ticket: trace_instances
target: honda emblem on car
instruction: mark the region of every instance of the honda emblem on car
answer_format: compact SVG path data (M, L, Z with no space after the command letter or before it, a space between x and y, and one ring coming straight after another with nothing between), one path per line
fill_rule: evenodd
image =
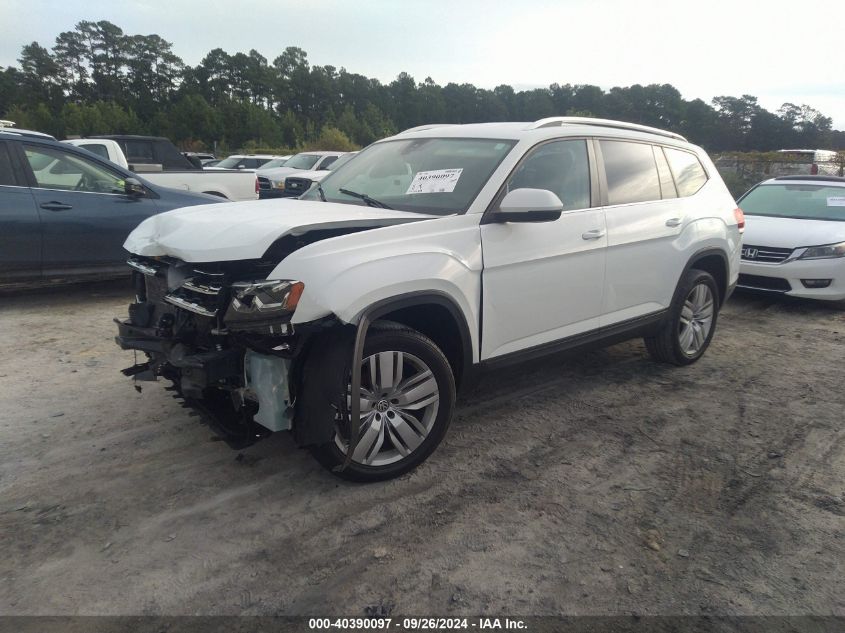
M748 247L743 248L741 253L743 259L757 259L759 250L756 248Z

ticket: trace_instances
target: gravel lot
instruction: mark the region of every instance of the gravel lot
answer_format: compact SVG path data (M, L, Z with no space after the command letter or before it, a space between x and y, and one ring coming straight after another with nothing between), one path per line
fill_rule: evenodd
M462 399L446 441L424 466L397 481L372 485L346 484L327 473L282 433L237 454L157 384L146 384L140 395L119 372L133 357L114 345L111 317L124 315L131 291L122 282L0 297L0 583L0 614L365 614L376 610L398 614L845 614L845 390L845 313L838 307L737 295L723 311L713 346L700 363L682 370L650 363L639 340L576 356L557 356L489 376Z

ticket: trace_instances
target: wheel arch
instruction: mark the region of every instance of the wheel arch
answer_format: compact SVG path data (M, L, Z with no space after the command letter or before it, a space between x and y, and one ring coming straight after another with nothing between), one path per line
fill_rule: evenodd
M457 388L461 385L473 365L473 346L469 327L465 317L456 302L446 292L432 291L412 292L380 300L361 310L352 323L359 327L365 317L371 327L379 321L390 321L400 323L418 331L434 341L444 354L452 367Z
M683 279L687 272L692 269L702 270L711 274L715 279L719 293L719 306L723 305L728 296L729 274L730 269L728 256L723 249L715 247L711 247L700 250L693 254L687 263L679 279Z

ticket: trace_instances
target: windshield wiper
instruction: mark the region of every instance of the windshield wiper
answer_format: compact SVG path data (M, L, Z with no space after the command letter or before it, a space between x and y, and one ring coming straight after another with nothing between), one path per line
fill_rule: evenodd
M338 191L343 194L357 198L365 202L368 206L391 210L392 210L392 207L371 197L366 194L352 191L343 188L339 188Z

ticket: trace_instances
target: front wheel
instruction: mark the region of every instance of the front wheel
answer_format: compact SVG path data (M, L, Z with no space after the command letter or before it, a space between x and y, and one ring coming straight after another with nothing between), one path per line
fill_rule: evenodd
M693 363L699 359L708 347L714 334L718 314L719 292L714 278L706 271L691 269L685 274L680 283L666 319L654 336L645 338L646 348L654 360L681 366Z
M425 460L436 448L444 436L452 416L455 398L455 383L451 367L440 349L429 339L417 331L401 326L386 326L376 323L366 339L361 369L360 416L358 439L348 466L341 471L351 444L348 414L337 410L335 418L335 434L332 441L312 450L322 465L341 477L356 481L375 481L393 478L410 471ZM347 412L351 403L351 394L347 380Z

